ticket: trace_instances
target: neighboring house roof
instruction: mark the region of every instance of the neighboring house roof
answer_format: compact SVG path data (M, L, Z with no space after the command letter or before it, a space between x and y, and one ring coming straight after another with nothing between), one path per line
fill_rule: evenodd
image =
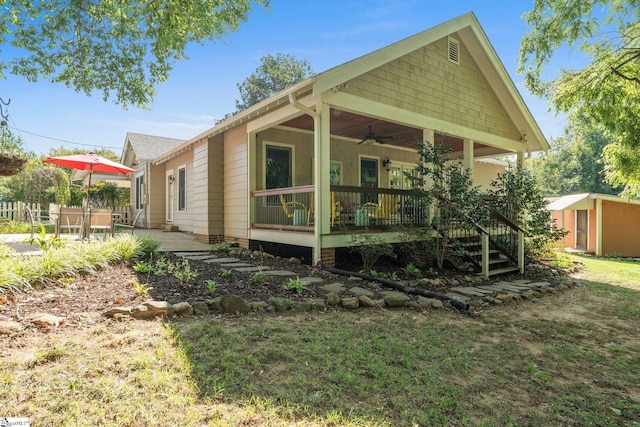
M183 140L149 135L129 132L126 136L124 149L121 161L123 161L127 150L130 149L135 153L135 157L138 162L149 162L166 153L171 151L186 141Z
M580 194L568 195L557 198L550 202L547 206L547 210L553 211L570 210L584 210L593 209L594 205L594 200L598 199L602 200L640 205L640 200L630 200L618 196L596 193L582 193Z
M156 163L164 161L204 138L211 137L252 119L281 105L289 103L288 95L312 91L315 95L337 87L356 77L401 57L420 48L455 33L465 44L515 125L522 130L522 142L526 143L528 151L532 152L550 149L547 141L486 35L473 12L465 14L410 37L301 81L237 114L185 142L178 147L155 159Z

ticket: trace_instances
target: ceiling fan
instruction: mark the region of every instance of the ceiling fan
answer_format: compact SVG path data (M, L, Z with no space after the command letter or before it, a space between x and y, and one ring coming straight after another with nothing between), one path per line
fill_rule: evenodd
M372 127L371 125L368 126L369 130L368 133L365 134L364 137L358 144L361 144L367 141L374 141L380 144L384 144L386 139L393 139L393 136L383 136L377 135L373 132Z

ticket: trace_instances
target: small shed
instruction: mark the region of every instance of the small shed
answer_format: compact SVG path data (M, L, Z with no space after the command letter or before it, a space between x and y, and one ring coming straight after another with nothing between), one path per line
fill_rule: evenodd
M558 226L569 232L562 241L558 241L558 246L567 249L582 251L600 256L614 255L632 257L640 257L640 200L629 200L617 196L594 193L584 193L562 196L550 202L547 206Z

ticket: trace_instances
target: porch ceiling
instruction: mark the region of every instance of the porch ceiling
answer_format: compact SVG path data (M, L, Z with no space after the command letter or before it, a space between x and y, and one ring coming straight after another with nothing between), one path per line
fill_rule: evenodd
M416 141L423 141L422 130L391 122L335 109L331 109L331 135L353 140L355 144L360 142L371 126L374 133L380 136L393 136L385 142L386 146L416 149ZM309 115L304 114L281 124L283 126L308 131L313 131L314 121ZM437 133L436 142L444 144L449 147L453 153L461 153L463 149L463 140L454 136ZM488 155L504 154L502 150L476 142L474 142L474 151Z

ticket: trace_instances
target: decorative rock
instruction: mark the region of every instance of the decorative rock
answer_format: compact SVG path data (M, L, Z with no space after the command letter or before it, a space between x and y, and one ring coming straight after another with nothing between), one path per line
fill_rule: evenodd
M144 303L150 310L156 313L156 315L161 315L172 316L174 313L174 307L166 301L149 301Z
M131 316L137 319L141 319L152 318L156 316L156 313L147 306L143 304L141 304L131 309Z
M289 260L289 262L293 264L300 265L302 264L301 260L295 257L291 257Z
M409 300L408 296L402 293L398 292L386 292L384 296L384 300L386 305L390 307L404 307Z
M433 298L431 298L419 297L418 302L422 307L427 308L440 309L444 308L444 304L440 300Z
M299 312L303 312L310 311L311 309L311 304L307 301L297 301L299 302L294 302L292 309L295 311Z
M324 301L324 300L316 298L317 299L310 299L309 302L311 306L311 309L315 311L324 311L326 308Z
M129 307L115 307L108 310L104 313L105 316L110 317L115 317L116 314L121 315L127 315L127 316L131 314L131 308Z
M269 305L269 304L263 301L254 301L256 302L252 302L251 305L252 310L257 311L267 311L270 306Z
M192 315L193 313L193 307L187 302L180 302L173 305L175 311L173 312L177 315Z
M193 305L193 311L195 315L205 315L209 313L209 309L206 303L204 302L195 302Z
M357 296L364 296L373 297L374 293L364 288L360 287L354 287L349 289L349 292Z
M35 313L28 316L25 319L37 326L44 327L50 327L54 326L56 327L65 322L64 318L45 313Z
M363 280L361 277L353 276L349 276L347 280L353 282L359 282Z
M341 299L339 294L335 292L330 292L327 296L327 304L331 306L335 306L339 304Z
M346 288L342 283L336 282L334 283L327 284L322 286L321 289L332 293L336 293L343 292Z
M252 310L251 305L247 303L244 299L236 295L226 295L221 298L220 304L222 312L231 314L240 313L247 313Z
M222 311L222 307L221 302L222 297L215 297L217 298L210 299L206 301L207 307L208 305L209 310L218 311Z
M20 323L10 320L2 320L4 321L0 321L0 335L12 335L16 333L21 332L24 328Z
M341 299L341 306L348 309L357 309L359 306L359 299L354 297L345 297Z
M280 298L272 297L268 299L268 303L273 306L275 311L277 312L281 312L289 310L294 304L292 300L285 298Z
M300 278L300 280L301 282L308 286L309 285L320 284L324 282L325 281L321 278L309 276L310 277L306 277Z
M374 307L377 305L376 304L369 296L365 295L361 295L359 298L359 305L362 307Z

